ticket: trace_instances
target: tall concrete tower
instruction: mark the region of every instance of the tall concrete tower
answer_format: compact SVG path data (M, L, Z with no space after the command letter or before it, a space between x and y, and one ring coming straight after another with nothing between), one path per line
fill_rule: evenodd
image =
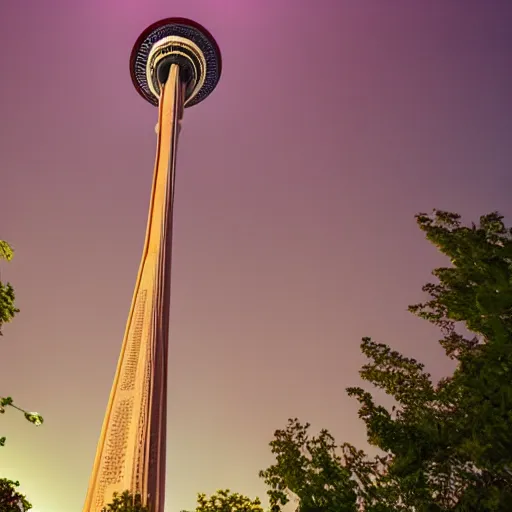
M100 512L110 501L114 492L130 491L141 494L143 503L149 505L151 512L163 512L165 491L167 372L173 207L177 142L184 107L195 105L207 97L217 85L221 72L221 58L219 49L214 39L203 27L187 19L171 18L157 22L146 29L137 40L132 51L130 62L132 81L142 97L158 108L157 149L147 227L143 252L116 372L101 432L83 512Z

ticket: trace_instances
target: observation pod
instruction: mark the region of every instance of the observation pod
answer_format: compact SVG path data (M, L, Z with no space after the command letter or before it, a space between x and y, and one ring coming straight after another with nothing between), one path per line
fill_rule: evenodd
M219 48L213 36L202 26L190 20L182 18L168 18L155 23L146 28L138 38L133 48L130 59L130 70L133 84L141 96L153 105L158 106L161 90L160 84L166 82L172 64L178 65L180 69L180 82L185 85L184 106L188 107L203 101L216 87L220 78L222 66L222 61Z

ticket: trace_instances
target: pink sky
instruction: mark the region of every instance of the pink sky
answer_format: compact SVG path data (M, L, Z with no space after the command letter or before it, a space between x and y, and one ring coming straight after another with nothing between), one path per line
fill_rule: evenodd
M359 339L368 334L424 361L436 377L450 368L436 343L437 331L405 312L408 304L422 300L421 288L433 267L444 262L415 226L413 214L436 207L460 212L469 220L496 209L511 215L512 124L511 9L510 1L310 0L224 0L126 1L3 0L0 4L2 61L0 237L16 246L15 261L1 266L2 278L14 283L22 311L1 340L0 392L45 415L45 425L37 430L12 410L2 418L0 433L9 439L0 454L0 475L19 480L39 512L72 512L81 510L125 325L143 242L155 147L156 110L137 96L129 78L128 61L133 42L147 25L167 16L193 17L214 34L223 52L224 72L218 87L205 102L185 112L178 160L170 353L167 511L194 507L196 491L212 492L223 487L264 498L264 488L256 473L272 461L267 444L290 415L331 430L339 440L365 445L365 433L354 402L345 397L344 387L359 384Z

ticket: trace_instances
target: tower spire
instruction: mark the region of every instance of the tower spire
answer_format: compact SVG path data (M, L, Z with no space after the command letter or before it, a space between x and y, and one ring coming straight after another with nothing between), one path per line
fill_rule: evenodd
M210 94L220 78L220 53L214 40L206 30L190 20L171 18L152 25L143 32L135 44L130 61L133 81L140 94L151 103L158 106L157 151L144 248L117 367L99 440L83 512L100 512L111 500L114 492L121 493L126 490L141 495L143 505L149 505L152 512L163 512L165 491L167 378L173 209L177 143L184 107L196 104Z

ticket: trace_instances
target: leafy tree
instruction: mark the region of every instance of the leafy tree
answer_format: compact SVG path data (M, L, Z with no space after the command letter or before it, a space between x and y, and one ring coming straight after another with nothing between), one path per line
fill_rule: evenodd
M357 483L352 477L351 464L354 459L355 452L350 445L342 446L343 455L339 455L334 439L327 430L322 430L317 438L308 435L309 424L301 425L297 419L291 419L285 429L276 431L270 445L272 453L276 456L276 464L259 473L269 487L268 493L273 510L278 510L289 502L292 497L299 500L298 512L355 512L357 508Z
M122 493L123 494L114 493L112 502L102 509L102 512L149 512L149 508L142 504L142 498L140 494L134 494L127 490Z
M198 494L196 512L264 512L259 499L257 498L253 500L243 495L236 493L231 493L230 490L220 490L208 497L204 494Z
M3 323L10 322L19 311L14 305L15 297L13 288L8 282L5 286L0 280L0 335L2 335L1 328ZM44 422L42 416L34 412L29 412L15 405L11 397L0 397L0 413L5 413L6 407L9 406L22 412L26 419L37 426L41 425ZM0 240L0 260L12 261L14 253L12 247L6 242ZM4 446L6 440L5 437L0 437L0 446Z
M419 214L416 220L429 241L450 258L452 267L434 269L433 274L439 281L425 285L423 289L429 296L429 301L409 307L411 312L439 327L443 336L440 342L448 357L456 361L457 367L453 375L434 384L422 364L368 338L363 338L362 351L370 361L361 370L362 378L393 397L397 405L390 411L374 402L372 395L361 388L349 388L349 394L356 397L361 405L359 414L366 424L369 442L383 450L388 456L387 472L375 480L375 485L390 501L390 510L431 511L508 511L512 502L512 358L512 230L506 228L501 215L494 213L481 217L479 225L463 226L457 214L435 211L433 215ZM460 324L474 334L470 339L460 332Z
M15 298L14 289L10 283L3 284L0 280L0 337L2 334L2 325L11 321L19 311L15 305ZM0 240L0 260L10 261L13 257L13 251L10 245L6 242Z
M24 495L17 491L16 487L19 487L19 482L2 478L0 481L0 512L24 512L29 510L33 507L27 500ZM8 283L4 285L0 280L0 335L2 335L1 328L3 324L12 320L15 314L19 312L14 303L15 297L13 287ZM22 412L26 419L37 426L43 424L43 418L37 413L29 412L15 405L11 397L0 397L0 414L5 413L6 407L11 407ZM0 240L0 259L10 261L13 256L13 249L5 242ZM5 437L0 437L0 447L5 445Z
M355 510L356 503L367 512L494 512L511 510L512 495L512 230L505 227L502 217L497 212L481 217L479 225L463 226L457 214L434 210L433 215L420 214L415 218L426 237L451 259L451 267L434 269L433 274L438 281L424 286L423 291L429 295L429 301L409 307L410 311L440 328L442 335L440 342L446 353L457 365L453 375L435 383L419 362L369 338L363 338L361 349L369 361L360 372L363 380L394 398L396 404L390 410L376 403L371 393L358 387L346 390L360 402L359 415L366 424L369 443L383 451L382 456L371 459L364 453L347 444L336 447L334 440L326 430L316 438L309 438L306 426L291 419L286 429L277 431L270 446L278 462L260 474L268 485L271 504L278 510L294 495L299 501L298 512L319 512ZM472 334L468 337L460 331L462 326Z
M29 503L24 495L18 492L16 488L20 486L19 482L2 478L0 481L0 512L25 512L31 509L32 505Z

